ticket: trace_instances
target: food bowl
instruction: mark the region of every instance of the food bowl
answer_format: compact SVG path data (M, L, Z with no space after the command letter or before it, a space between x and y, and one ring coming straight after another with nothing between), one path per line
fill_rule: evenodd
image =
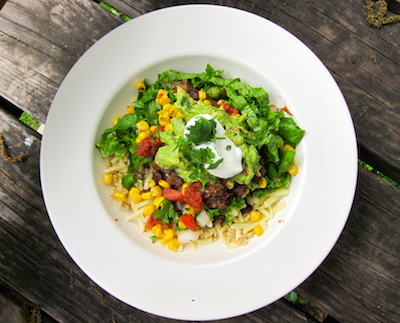
M81 57L64 80L54 100L47 119L41 154L41 177L44 197L51 221L59 238L75 262L96 283L115 297L136 308L164 317L189 320L210 320L238 316L271 304L298 286L321 264L335 244L345 224L353 201L357 171L357 154L354 127L345 101L336 83L322 62L298 39L272 22L247 12L222 6L202 5L187 5L158 10L127 22L103 37ZM290 183L290 194L285 198L286 208L269 221L269 228L262 236L253 238L247 246L228 251L221 243L202 246L196 250L186 249L182 252L172 252L163 246L152 244L136 223L126 221L127 212L116 208L101 179L104 163L94 145L115 116L124 114L127 107L137 95L135 82L146 78L153 82L159 73L172 69L184 72L202 72L207 64L224 71L223 78L240 77L243 82L264 88L270 94L270 103L280 107L287 106L300 127L306 130L306 135L297 147L296 162L300 170ZM169 37L159 37L159 30L165 30L162 26L178 19L183 28Z

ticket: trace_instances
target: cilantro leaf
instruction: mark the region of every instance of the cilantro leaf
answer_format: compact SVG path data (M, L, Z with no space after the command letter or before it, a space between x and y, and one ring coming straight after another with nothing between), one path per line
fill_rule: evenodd
M197 145L201 143L209 141L213 141L215 139L216 131L216 123L214 119L209 120L205 118L201 118L197 119L194 125L188 128L189 132L188 136L187 134L187 139L193 143Z
M207 148L194 149L188 150L185 157L191 161L196 164L211 164L213 163L213 159L215 155L209 147L205 147Z
M230 207L240 210L244 208L246 205L246 203L244 199L243 198L239 198L235 197L236 198L233 198L230 204Z
M164 199L162 202L162 207L153 214L153 218L157 218L162 220L163 224L167 224L171 222L174 223L178 223L179 219L179 214L175 211L174 206L170 200Z
M210 166L206 168L212 170L217 168L223 161L223 158L222 158L217 161L209 165Z
M134 184L136 182L133 175L131 174L127 174L122 177L122 186L127 189L130 189Z

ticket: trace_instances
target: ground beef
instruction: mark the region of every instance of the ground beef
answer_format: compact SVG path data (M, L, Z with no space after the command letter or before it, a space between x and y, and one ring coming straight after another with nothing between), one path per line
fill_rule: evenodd
M203 203L209 208L222 210L228 208L233 198L239 198L244 196L247 188L246 185L242 185L236 184L231 190L226 187L227 180L219 179L212 183L207 183L202 194ZM157 182L161 180L167 181L171 186L172 188L181 190L184 181L175 170L169 169L161 169L153 160L153 179ZM241 209L242 213L247 213L251 211L252 207L246 204L246 206ZM223 214L218 219L224 218Z
M177 189L181 189L182 185L184 184L184 180L180 177L176 171L171 169L164 169L160 168L153 160L153 176L152 178L157 182L161 181L159 180L164 180L170 184L172 188Z
M172 188L179 189L181 188L184 183L184 180L174 171L166 177L166 181L170 184Z
M244 214L251 212L253 210L253 206L246 204L246 206L239 211L243 212L241 213Z
M246 185L241 185L235 184L234 189L228 189L226 186L226 180L219 179L214 183L207 183L205 187L205 191L203 193L203 200L206 205L210 208L217 209L226 209L230 204L233 198L237 197L241 197L245 194L246 190Z
M174 92L178 91L176 89L177 87L181 87L184 90L195 100L199 100L199 98L198 94L199 90L194 87L193 86L190 81L186 79L181 81L175 82L173 84Z
M244 185L235 185L235 186L232 190L232 194L233 192L234 196L239 197L243 196L245 194L247 187Z
M199 91L195 88L193 87L189 87L189 91L188 92L191 97L195 100L199 100L199 96L198 93Z
M214 218L213 225L214 223L214 225L219 223L221 224L225 222L225 215L223 214L219 214L221 215L216 215Z
M173 88L175 93L177 91L177 87L181 87L184 91L188 92L189 90L189 83L187 79L184 80L175 82L173 82Z

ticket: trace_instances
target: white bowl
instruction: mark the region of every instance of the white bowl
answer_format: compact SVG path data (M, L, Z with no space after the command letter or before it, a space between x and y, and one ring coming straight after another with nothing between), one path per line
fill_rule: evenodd
M154 314L175 319L198 320L220 319L244 314L272 303L298 286L320 265L335 244L346 222L354 196L357 172L357 153L354 129L346 103L335 81L320 60L298 39L272 22L241 10L211 5L186 5L155 11L125 23L102 38L81 57L64 80L54 100L47 119L41 154L41 176L44 197L51 221L61 241L72 258L91 279L104 289L127 304ZM135 82L147 78L153 82L159 73L171 69L187 72L202 72L208 62L216 69L225 70L224 77L239 77L251 86L261 86L269 92L271 103L280 107L287 106L306 133L297 149L296 162L300 170L290 185L290 194L286 199L287 208L270 221L270 229L243 248L228 251L219 243L175 254L159 244L152 244L135 223L127 222L125 212L115 208L101 179L104 163L94 145L115 115L123 115L136 94Z

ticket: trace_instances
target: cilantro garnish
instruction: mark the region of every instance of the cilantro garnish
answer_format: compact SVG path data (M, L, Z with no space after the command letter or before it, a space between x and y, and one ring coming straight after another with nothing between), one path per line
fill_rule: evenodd
M206 168L212 170L217 168L223 161L223 158L220 159L213 163L209 165L210 166Z
M201 118L197 119L194 125L188 128L189 132L188 136L187 134L187 139L196 145L197 145L201 143L209 141L213 141L215 140L216 130L216 123L214 119L209 120L205 118L201 117Z
M160 203L162 203L162 207L153 214L153 218L157 218L162 220L163 224L168 224L171 220L172 222L173 223L178 223L179 219L179 214L175 211L174 206L170 200L165 199Z
M122 177L122 186L127 189L130 189L136 182L136 181L133 175L131 174L127 174Z

